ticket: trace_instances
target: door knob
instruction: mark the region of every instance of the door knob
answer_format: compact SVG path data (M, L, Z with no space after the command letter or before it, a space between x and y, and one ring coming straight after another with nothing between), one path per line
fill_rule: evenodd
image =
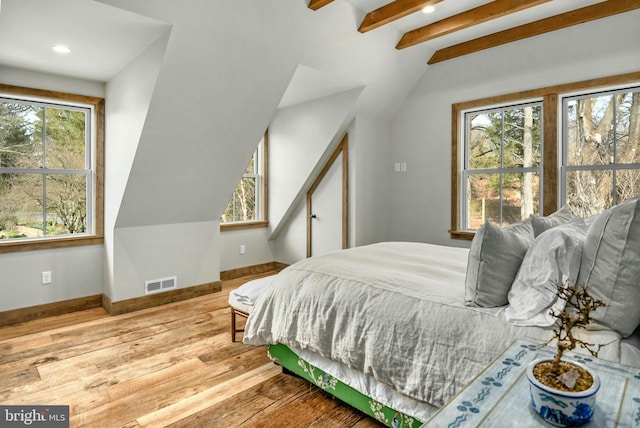
M316 219L317 217L317 215L315 214L311 214L310 217L312 219Z

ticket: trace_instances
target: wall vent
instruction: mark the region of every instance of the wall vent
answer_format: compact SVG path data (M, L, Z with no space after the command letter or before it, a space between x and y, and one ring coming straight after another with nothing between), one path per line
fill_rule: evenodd
M177 276L163 278L145 281L145 294L150 294L162 292L172 289L177 289Z

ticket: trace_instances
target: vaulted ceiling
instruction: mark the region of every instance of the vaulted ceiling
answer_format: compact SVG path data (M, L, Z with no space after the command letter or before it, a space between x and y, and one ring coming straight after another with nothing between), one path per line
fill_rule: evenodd
M432 64L522 39L640 8L640 0L492 0L394 0L343 0L366 12L358 27L359 32L366 33L387 25L395 25L402 34L395 47L397 49L408 49L419 44L434 41L435 53L427 60L427 64ZM331 7L334 0L310 0L308 7L321 13L323 8ZM433 7L431 13L420 13L427 6Z

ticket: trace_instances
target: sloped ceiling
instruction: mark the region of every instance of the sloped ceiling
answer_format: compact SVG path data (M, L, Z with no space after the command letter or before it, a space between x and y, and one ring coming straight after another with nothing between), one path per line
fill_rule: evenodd
M0 64L25 69L101 82L108 81L168 28L167 24L150 18L89 0L2 0L0 10ZM58 44L67 45L72 51L66 55L61 55L54 52L51 47Z
M298 65L293 76L290 81L279 103L278 108L284 108L303 103L312 100L321 98L352 89L363 85L363 82L353 81L348 77L338 76L303 65Z

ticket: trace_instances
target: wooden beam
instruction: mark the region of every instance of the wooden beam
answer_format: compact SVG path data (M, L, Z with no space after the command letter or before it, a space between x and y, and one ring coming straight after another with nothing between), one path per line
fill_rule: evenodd
M362 33L369 31L418 11L427 6L436 4L443 0L396 0L368 13L357 30Z
M333 1L334 0L310 0L308 7L313 10L317 10L327 5Z
M550 17L465 42L436 51L427 63L431 65L443 61L526 38L606 17L640 8L640 0L608 0L603 2Z
M502 17L548 2L549 0L496 0L491 2L455 15L425 26L415 29L404 34L396 46L397 49L403 49L448 34L485 22Z

